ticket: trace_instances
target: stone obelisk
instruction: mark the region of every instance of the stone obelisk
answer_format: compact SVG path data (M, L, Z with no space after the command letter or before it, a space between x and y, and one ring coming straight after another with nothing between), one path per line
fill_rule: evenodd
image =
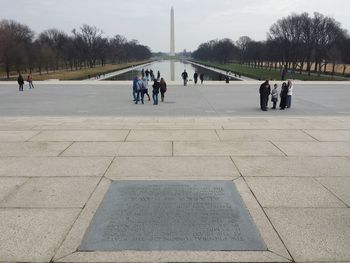
M173 7L171 7L171 11L170 24L170 55L171 57L175 57L175 42L174 25L174 11Z

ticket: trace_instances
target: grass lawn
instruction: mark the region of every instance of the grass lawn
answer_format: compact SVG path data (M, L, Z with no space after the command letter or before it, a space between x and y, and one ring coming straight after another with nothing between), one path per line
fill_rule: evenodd
M228 71L241 73L242 76L245 76L250 78L263 80L267 79L271 80L280 80L280 74L279 70L271 69L272 70L259 68L249 67L245 65L237 64L226 64L214 62L196 61L197 62L209 66ZM302 74L296 73L294 78L299 80L320 81L331 81L338 80L336 81L346 80L345 78L334 76L332 79L332 76L322 76L318 77L318 76L313 74L309 77L306 72ZM287 78L291 78L288 75Z
M150 61L140 61L136 62L119 64L106 64L103 66L97 66L93 68L82 68L84 69L69 71L71 70L62 70L54 72L50 72L47 74L43 72L40 76L39 73L32 73L33 81L48 80L48 79L71 80L80 80L87 79L89 75L92 77L101 74L106 74L115 71L130 67L133 65L137 65L149 62ZM10 80L17 80L17 76L9 79ZM27 75L29 75L25 73L21 75L23 75L26 80ZM3 80L8 80L6 79L0 79Z

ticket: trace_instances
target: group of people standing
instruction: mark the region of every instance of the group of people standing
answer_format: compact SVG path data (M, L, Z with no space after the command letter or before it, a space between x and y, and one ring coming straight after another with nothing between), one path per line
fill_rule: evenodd
M140 100L143 105L144 103L144 96L147 95L149 101L151 100L148 91L149 84L148 83L149 80L145 76L140 78L136 75L133 80L133 99L136 105ZM161 94L161 101L164 102L165 92L166 94L167 89L167 85L164 79L165 78L160 78L159 82L157 78L153 78L152 93L153 105L158 105L158 96L160 92Z
M149 80L153 81L155 80L153 79L155 79L159 80L160 78L160 73L159 69L157 72L157 76L156 78L152 69L148 70L147 68L146 70L142 69L141 71L141 75L142 79L146 78L148 82Z
M260 87L259 91L260 95L260 106L262 111L267 111L268 107L268 102L270 94L271 96L271 100L273 104L273 105L272 109L276 109L277 104L278 100L278 95L280 95L280 103L279 107L281 111L287 108L291 108L291 104L293 92L293 85L290 79L288 82L283 82L281 89L280 94L278 92L278 85L274 83L274 87L271 91L271 88L268 80L266 80Z
M19 87L19 91L22 91L23 92L24 80L23 76L20 73L17 79L17 80ZM27 77L27 81L29 85L29 89L30 89L34 88L32 76L30 73Z
M198 76L201 82L201 84L203 84L204 78L204 73L198 74L197 70L194 74L193 79L195 84L197 84L198 80ZM186 86L188 81L188 74L185 69L184 71L181 75L182 78L184 83L184 86Z

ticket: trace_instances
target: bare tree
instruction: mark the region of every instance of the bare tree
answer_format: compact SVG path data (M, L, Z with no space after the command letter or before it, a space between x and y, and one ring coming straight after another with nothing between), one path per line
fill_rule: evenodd
M55 56L55 65L54 69L59 69L60 65L60 63L63 63L63 50L65 43L68 39L68 35L64 32L57 29L49 29L39 34L38 40L43 46L44 44L51 48Z
M90 26L85 24L81 27L79 32L75 30L74 28L73 33L76 39L77 48L81 51L81 57L85 59L90 68L94 67L98 58L98 54L104 50L101 50L105 47L101 46L101 40L103 32L103 31L94 26Z
M250 37L246 36L242 36L236 41L236 45L239 51L239 59L241 63L247 62L246 61L246 60L248 44L253 41Z
M9 79L11 69L15 68L17 72L21 71L22 67L25 67L25 64L28 63L28 56L29 50L32 40L34 36L34 32L27 26L16 22L11 20L2 20L0 23L0 61L4 64L7 76Z

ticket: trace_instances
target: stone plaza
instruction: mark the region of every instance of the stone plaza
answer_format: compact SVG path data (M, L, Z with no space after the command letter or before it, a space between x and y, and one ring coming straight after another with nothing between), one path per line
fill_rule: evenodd
M165 102L155 107L148 102L145 105L134 105L131 98L131 83L43 82L30 91L18 92L16 83L0 83L0 262L350 262L350 90L347 83L295 83L292 108L284 111L259 111L258 82L240 82L227 84L211 82L195 87L193 84L183 88L179 83L169 83ZM137 240L134 230L143 235L156 226L142 213L137 210L148 212L145 207L152 204L144 201L159 201L159 206L167 205L159 212L156 205L148 209L161 217L161 211L167 211L167 218L155 222L161 226L180 214L173 235L188 242L191 236L202 237L201 230L181 233L181 224L187 227L199 221L221 224L207 231L212 232L210 242L189 243L189 250L179 241L176 245L155 243L146 250L144 241L148 236L142 236ZM109 203L119 202L116 208L127 212L119 214L126 218L117 218L103 230L106 236L122 233L125 248L99 249L93 235L83 241L98 212L109 197ZM246 226L249 231L255 232L255 239L262 241L253 248L232 249L227 238L246 241L243 224L250 220L253 226ZM151 196L146 188L136 191L140 194L115 197L107 192L113 188L153 186ZM184 217L191 212L188 205L196 206L193 200L209 200L204 208L200 202L200 218L190 217L187 226ZM242 200L242 213L229 214L226 210L217 210L233 200ZM174 206L166 193L182 187L170 197L179 199ZM183 208L186 214L176 213L168 207ZM184 196L193 203L182 202L181 193L189 189ZM214 201L216 212L207 218ZM127 221L133 222L134 229L125 227ZM166 188L161 199L156 192ZM135 214L146 222L135 221ZM215 241L217 238L226 242L219 245ZM96 225L107 223L105 218ZM223 229L232 229L226 235ZM115 243L118 238L108 237ZM234 224L234 228L227 228L227 225ZM235 218L227 221L227 215ZM157 235L158 241L165 237ZM167 239L170 233L164 230Z

